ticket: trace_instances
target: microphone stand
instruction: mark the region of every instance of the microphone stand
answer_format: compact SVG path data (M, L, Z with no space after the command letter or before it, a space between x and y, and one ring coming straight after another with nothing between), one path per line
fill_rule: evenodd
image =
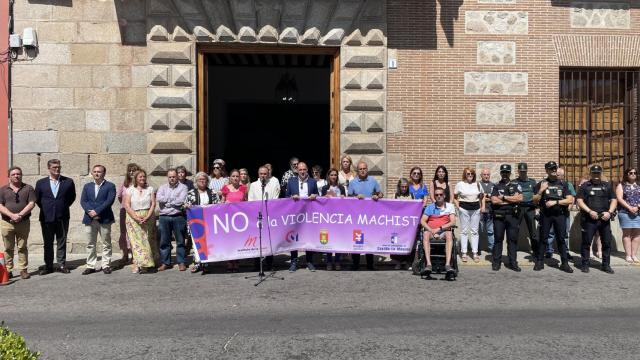
M259 241L259 272L257 275L244 277L246 279L257 278L258 282L253 285L258 286L269 278L284 280L284 277L275 277L276 272L274 269L269 275L265 275L263 267L264 258L262 252L262 240L263 218L262 210L266 205L268 198L268 193L265 193L266 182L263 181L261 185L262 185L262 197L260 209L258 215ZM268 219L267 220L267 226L269 226Z

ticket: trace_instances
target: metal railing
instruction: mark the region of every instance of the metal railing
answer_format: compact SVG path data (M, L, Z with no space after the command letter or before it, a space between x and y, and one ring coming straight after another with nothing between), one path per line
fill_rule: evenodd
M559 159L566 172L565 178L577 185L583 176L588 176L588 167L594 163L603 166L603 177L612 181L619 181L622 177L625 168L638 166L638 124L640 109L639 89L640 77L640 70L616 69L586 69L560 69L559 118Z

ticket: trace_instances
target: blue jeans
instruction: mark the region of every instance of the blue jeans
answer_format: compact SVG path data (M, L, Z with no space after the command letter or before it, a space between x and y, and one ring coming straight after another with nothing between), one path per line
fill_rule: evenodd
M176 260L179 264L185 262L185 247L183 234L183 230L186 225L186 219L182 216L165 216L161 215L159 220L160 242L160 259L163 264L167 265L171 265L171 255L172 247L171 242L173 233L176 243Z
M554 229L552 226L551 228L548 239L547 240L547 247L546 252L550 254L554 254L554 250L553 245L555 241L555 234ZM567 251L569 251L569 240L570 226L571 222L570 220L570 216L567 216L566 220L566 224L567 234L565 234L565 242Z
M494 229L493 218L491 213L482 213L481 216L479 225L479 231L480 235L485 234L487 238L488 246L488 251L492 251L495 242L494 237Z

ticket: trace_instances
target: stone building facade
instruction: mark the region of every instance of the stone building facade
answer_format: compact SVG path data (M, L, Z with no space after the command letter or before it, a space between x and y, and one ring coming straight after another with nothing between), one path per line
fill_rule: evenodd
M199 50L207 45L252 46L329 47L340 48L339 93L339 151L367 161L391 194L398 177L407 175L411 166L422 166L428 179L438 164L448 165L452 179L457 179L465 166L495 168L501 162L529 161L533 176L542 176L544 161L558 160L558 75L561 67L640 68L640 5L636 1L511 0L179 0L15 0L13 31L19 33L28 26L38 30L39 49L21 51L12 66L11 85L12 108L10 153L11 163L22 167L29 184L47 173L46 160L55 157L63 161L63 173L74 178L79 187L89 179L91 164L102 163L108 168L107 177L119 184L125 163L136 162L153 174L152 182L160 183L166 168L183 165L194 173L198 168ZM80 206L74 205L69 251L84 252ZM38 231L33 232L29 247L37 251L41 248Z

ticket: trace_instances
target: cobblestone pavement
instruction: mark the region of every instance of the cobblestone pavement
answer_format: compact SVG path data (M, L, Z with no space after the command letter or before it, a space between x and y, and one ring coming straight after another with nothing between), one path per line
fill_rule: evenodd
M270 280L257 287L243 277L254 273L229 274L217 273L204 276L171 270L158 274L134 275L127 267L108 275L98 273L82 277L80 267L68 275L58 273L15 282L0 289L3 304L0 317L8 326L24 335L30 347L42 352L44 359L306 359L329 358L349 359L434 358L480 359L485 358L534 359L546 358L617 359L638 358L640 345L637 335L640 331L640 268L615 266L616 275L609 275L594 269L588 274L566 274L548 267L539 274L526 266L521 274L505 269L495 273L487 266L464 266L456 282L422 280L406 271L334 272L300 270L296 273L278 272L285 280Z

